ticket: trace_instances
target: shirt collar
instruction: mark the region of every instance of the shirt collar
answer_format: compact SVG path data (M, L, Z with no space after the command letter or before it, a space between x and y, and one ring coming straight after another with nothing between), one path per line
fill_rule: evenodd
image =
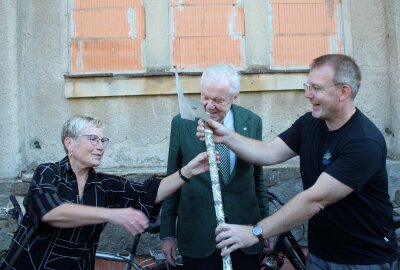
M69 161L69 160L68 156L65 156L62 160L56 163L59 167L60 165L60 170L62 174L62 175L66 175L68 171L69 172L73 174L75 173L72 171L72 167ZM94 178L92 179L93 176L96 176L96 172L94 168L90 168L87 181L88 183L93 181L96 179Z
M232 111L232 107L228 112L223 121L222 122L224 126L232 130L234 130L234 116Z

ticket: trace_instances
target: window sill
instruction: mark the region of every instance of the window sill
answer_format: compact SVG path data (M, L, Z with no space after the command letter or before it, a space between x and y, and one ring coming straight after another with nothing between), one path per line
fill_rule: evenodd
M121 96L165 95L171 95L176 94L175 87L175 79L173 72L153 72L149 73L127 74L100 73L92 74L73 74L64 76L64 93L66 98L102 97ZM306 82L308 70L297 70L299 71L274 72L268 71L264 72L244 71L241 72L241 92L255 92L272 91L295 90L303 89L303 83ZM189 94L199 93L200 78L201 72L180 72L180 77L184 93Z

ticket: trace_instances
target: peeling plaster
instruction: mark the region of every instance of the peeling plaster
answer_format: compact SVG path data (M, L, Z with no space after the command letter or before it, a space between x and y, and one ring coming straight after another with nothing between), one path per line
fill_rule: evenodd
M335 22L336 22L336 26L337 38L336 42L337 50L334 52L339 53L344 53L344 38L343 27L345 23L343 22L343 18L341 12L341 5L337 5L336 10L336 17L337 15Z
M237 8L236 6L232 6L231 11L230 18L229 16L228 30L230 37L231 35L232 40L238 40L240 36L237 31L237 17L238 15Z
M177 5L178 8L180 12L182 12L184 8L183 0L178 0L176 5Z
M77 41L77 45L78 49L76 63L77 66L79 71L83 71L84 70L83 55L83 41Z
M70 23L69 22L70 26L70 36L73 37L75 36L75 26L72 14L71 16Z
M128 22L130 26L130 30L128 35L133 39L137 38L138 33L136 25L136 10L133 8L128 8L127 12L127 16Z
M247 60L246 55L246 49L245 42L242 41L244 40L241 40L240 45L240 65L242 66L246 66L246 61L247 63L246 58Z
M174 9L172 8L170 9L169 24L169 30L171 39L170 40L170 44L169 44L171 49L170 50L170 56L169 56L171 60L171 65L173 65L175 69L177 64L176 62L174 65L173 61L174 57L174 47L173 45L175 41L175 27L174 20L175 22L174 13Z
M325 0L327 8L328 13L330 17L333 17L334 13L333 11L334 5L334 1L332 0Z
M329 35L330 52L333 53L339 52L338 51L338 38L337 40L336 35Z
M141 63L144 68L145 70L146 68L146 54L142 52L145 52L145 48L146 44L144 39L143 39L140 46L141 50L141 54L140 52L141 58Z

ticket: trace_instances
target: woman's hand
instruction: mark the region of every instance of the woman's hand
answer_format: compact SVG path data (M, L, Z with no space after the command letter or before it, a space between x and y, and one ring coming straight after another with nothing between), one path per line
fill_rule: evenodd
M179 176L178 172L177 172L163 179L160 184L157 194L156 200L155 202L157 203L163 200L168 196L174 192L186 183L184 179ZM208 156L209 155L205 152L199 154L194 158L186 165L181 169L181 172L184 177L189 179L193 176L203 173L209 170ZM217 163L219 158L218 152L216 155Z
M191 177L205 172L209 170L209 164L207 151L199 154L194 158L186 165L181 169L182 174L186 177L190 179ZM216 159L219 164L219 154L217 150L216 152Z
M111 209L110 213L109 222L122 227L126 230L133 235L143 233L148 226L149 221L146 215L142 212L133 208L119 208L117 209Z

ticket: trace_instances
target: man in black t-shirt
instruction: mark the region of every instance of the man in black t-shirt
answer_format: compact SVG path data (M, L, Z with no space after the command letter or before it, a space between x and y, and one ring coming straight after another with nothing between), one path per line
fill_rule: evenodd
M305 96L312 105L312 111L302 116L287 130L269 142L259 142L239 135L210 120L207 124L213 129L215 142L225 144L244 160L255 164L270 165L283 162L299 154L301 172L304 190L292 199L276 213L251 226L226 224L220 225L216 230L217 247L222 249L221 255L225 255L239 248L250 246L259 241L289 230L309 220L309 252L307 258L307 269L397 269L396 254L397 243L392 216L392 207L388 193L388 178L386 168L386 159L387 151L385 141L380 131L364 114L355 107L354 100L360 86L361 76L359 68L352 58L344 55L332 54L315 58L311 65L307 83L304 84ZM204 140L204 123L199 121L197 137Z

